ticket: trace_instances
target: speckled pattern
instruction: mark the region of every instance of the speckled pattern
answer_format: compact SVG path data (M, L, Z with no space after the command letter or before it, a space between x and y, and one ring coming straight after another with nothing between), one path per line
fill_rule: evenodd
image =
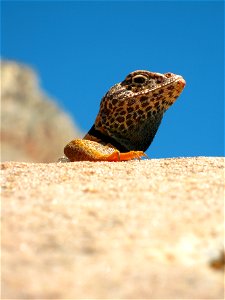
M79 139L75 139L69 143L66 147L65 152L66 156L70 158L69 162L70 161L105 161L112 162L121 161L125 161L133 159L139 159L143 156L146 156L143 151L131 151L122 153L114 147L110 145L102 145L101 143L91 140ZM59 160L64 159L60 158Z
M65 148L64 154L72 161L81 160L101 160L101 153L103 160L106 160L104 145L111 147L112 151L117 150L123 153L133 151L131 155L126 155L127 159L131 159L142 156L151 143L156 133L165 112L176 100L181 93L185 85L185 81L181 76L170 73L161 74L142 70L138 70L131 73L121 82L113 86L106 94L103 98L100 105L100 109L94 125L90 130L86 136L85 134L84 140L91 140L99 143L96 154L96 145L93 144L93 152L92 145L78 140L71 141ZM143 151L136 156L134 151ZM89 155L82 155L82 150ZM121 155L118 160L123 160Z
M140 125L147 123L153 118L157 119L162 116L165 111L172 105L180 94L184 87L185 83L184 79L180 76L170 73L162 74L139 70L131 73L121 82L112 87L102 100L100 106L100 110L95 122L95 128L103 132L107 135L120 136L124 139L130 136L130 132L137 131L140 133ZM140 148L134 150L146 150L146 148L142 149L143 146L140 144ZM140 140L144 138L141 135ZM129 143L133 143L132 139ZM145 135L150 133L143 133Z

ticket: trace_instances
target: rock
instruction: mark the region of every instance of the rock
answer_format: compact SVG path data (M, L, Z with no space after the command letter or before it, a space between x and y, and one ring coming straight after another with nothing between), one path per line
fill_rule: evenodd
M60 109L53 100L48 97L40 90L37 77L34 71L30 68L24 65L9 61L1 61L1 79L2 97L1 120L1 149L2 161L7 161L12 160L30 162L55 162L63 153L63 149L66 143L72 139L80 135L79 130L75 128L69 116Z
M224 295L224 162L224 158L199 157L195 158L160 159L116 163L100 162L84 162L41 164L10 162L2 163L2 299L223 299Z

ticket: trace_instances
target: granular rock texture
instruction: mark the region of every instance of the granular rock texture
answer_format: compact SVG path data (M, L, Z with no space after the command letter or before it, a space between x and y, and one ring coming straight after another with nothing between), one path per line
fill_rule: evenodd
M84 162L39 164L7 162L2 165L2 299L224 299L224 158L197 157L199 158L160 159L124 162L120 163L98 162Z
M74 126L68 115L67 115L48 97L41 91L38 85L37 77L33 70L25 66L15 62L3 61L1 63L1 161L10 160L32 162L48 162L57 161L57 158L62 155L63 149L66 143L75 137L79 136L79 132Z

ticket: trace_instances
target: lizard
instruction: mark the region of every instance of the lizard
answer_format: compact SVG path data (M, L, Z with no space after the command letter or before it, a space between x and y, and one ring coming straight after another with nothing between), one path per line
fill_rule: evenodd
M138 70L129 73L123 81L114 85L104 96L101 101L99 111L94 124L85 136L81 139L74 139L65 146L64 153L70 162L77 161L125 161L143 157L154 138L165 112L176 100L184 89L186 83L182 76L171 73L167 73L163 74L144 70Z

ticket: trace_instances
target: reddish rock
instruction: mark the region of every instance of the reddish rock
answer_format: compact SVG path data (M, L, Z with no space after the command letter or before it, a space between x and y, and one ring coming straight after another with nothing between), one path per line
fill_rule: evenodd
M51 162L56 161L63 153L63 149L66 143L75 137L80 135L79 131L74 126L69 116L60 109L58 105L43 92L40 89L37 77L34 71L30 68L24 65L19 64L15 62L1 61L1 97L2 95L1 106L1 161L7 161L12 160L16 161L37 162Z

